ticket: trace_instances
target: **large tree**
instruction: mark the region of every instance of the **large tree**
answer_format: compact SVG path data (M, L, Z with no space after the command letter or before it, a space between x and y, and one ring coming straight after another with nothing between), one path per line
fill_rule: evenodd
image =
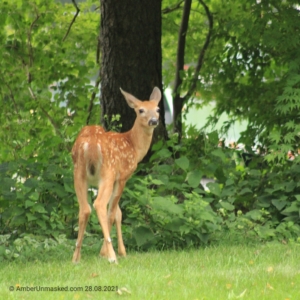
M101 79L102 124L109 130L112 120L112 116L117 114L121 115L120 122L122 125L122 131L128 131L132 126L135 118L135 114L133 110L129 108L120 92L120 87L142 100L148 99L154 86L158 86L162 91L162 61L161 38L161 0L152 0L154 1L142 0L138 1L132 0L126 0L122 1L116 0L101 0L101 24L100 33L101 65L100 69ZM157 130L155 136L166 137L166 130L164 124L164 112L163 101L161 101L161 124Z

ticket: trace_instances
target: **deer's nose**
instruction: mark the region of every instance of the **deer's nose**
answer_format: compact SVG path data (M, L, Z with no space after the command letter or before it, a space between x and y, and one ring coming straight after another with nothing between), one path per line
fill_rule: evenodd
M148 123L150 127L151 126L157 126L159 122L157 118L151 118Z

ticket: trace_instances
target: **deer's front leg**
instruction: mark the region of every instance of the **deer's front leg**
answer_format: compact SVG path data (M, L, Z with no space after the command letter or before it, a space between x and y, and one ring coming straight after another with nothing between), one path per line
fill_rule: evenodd
M117 262L116 255L113 248L112 243L112 241L110 235L110 231L108 227L107 205L112 195L113 189L113 184L114 182L107 180L103 180L100 185L98 189L98 195L94 203L94 207L97 213L98 218L101 226L104 238L104 241L106 249L106 255L109 261L109 262L114 263L112 262Z

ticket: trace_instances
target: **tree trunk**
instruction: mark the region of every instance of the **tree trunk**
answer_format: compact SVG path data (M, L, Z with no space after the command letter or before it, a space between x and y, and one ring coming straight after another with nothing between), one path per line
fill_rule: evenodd
M128 131L133 125L135 118L135 112L129 107L120 91L120 87L124 90L132 94L141 100L148 100L154 86L158 86L162 91L162 62L161 39L161 0L121 0L100 0L101 8L101 26L100 30L101 64L101 99L102 111L101 122L106 129L110 129L110 124L112 116L118 114L121 116L122 132ZM161 113L160 120L160 125L155 131L154 138L166 138L163 101L160 104Z
M192 0L186 0L184 3L182 18L178 36L177 52L176 65L175 77L174 86L173 109L173 117L174 131L178 133L179 141L181 140L182 132L182 111L184 103L184 99L180 95L180 87L182 83L182 78L180 74L184 69L185 48L186 42L186 38L188 27L191 8Z

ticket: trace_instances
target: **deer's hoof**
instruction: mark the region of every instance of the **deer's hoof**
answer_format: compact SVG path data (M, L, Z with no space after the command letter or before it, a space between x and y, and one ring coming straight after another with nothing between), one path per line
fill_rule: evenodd
M108 258L109 263L114 264L118 264L117 259L115 258Z

